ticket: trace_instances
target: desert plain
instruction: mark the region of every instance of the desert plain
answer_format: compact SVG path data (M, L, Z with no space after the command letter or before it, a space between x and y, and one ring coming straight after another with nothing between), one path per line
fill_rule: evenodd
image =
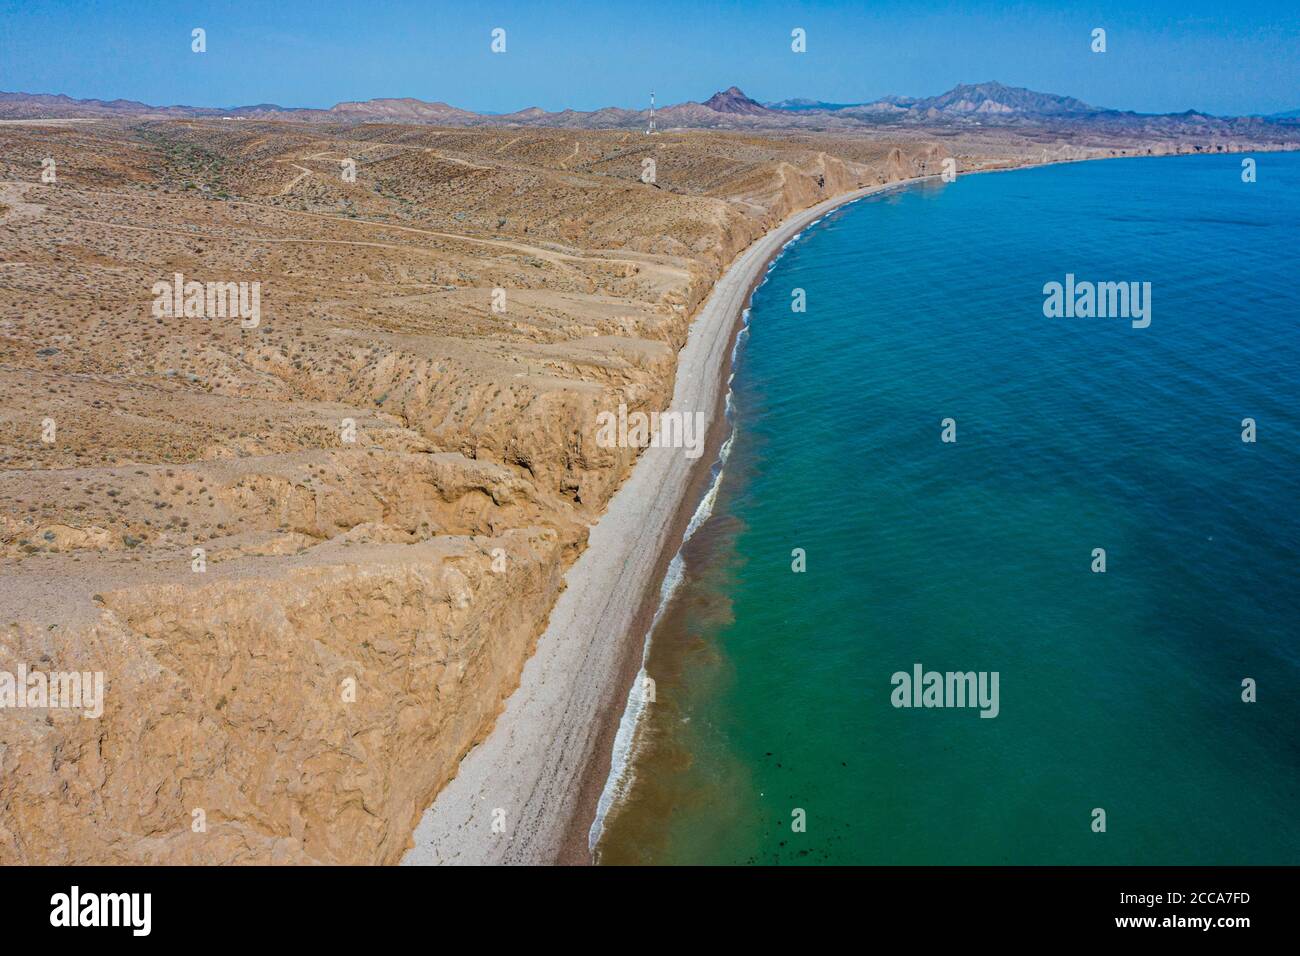
M636 485L658 516L652 529L623 517L593 533L638 463L638 450L597 445L597 415L620 406L651 413L683 401L715 410L727 347L753 276L810 211L888 184L938 175L946 159L962 174L1040 163L1168 153L1285 148L1282 134L1207 136L1179 128L1102 130L937 124L875 128L569 128L514 122L443 127L364 113L341 120L154 116L14 117L0 127L0 669L104 674L104 714L91 720L75 709L6 709L0 716L0 863L391 863L579 859L592 805L643 636L633 625L657 582L691 474ZM257 284L260 314L255 325L233 317L157 314L155 285L184 281ZM571 568L602 533L645 561L622 585L586 572L565 607L567 636L545 634ZM508 847L468 819L485 780L506 773L505 793L531 808ZM456 820L419 824L479 744L545 732L462 779ZM699 358L679 366L679 356L724 273ZM559 660L544 692L524 672L540 641L562 641L536 664ZM553 724L510 713L541 700ZM582 606L620 605L597 627ZM556 796L528 799L549 772Z

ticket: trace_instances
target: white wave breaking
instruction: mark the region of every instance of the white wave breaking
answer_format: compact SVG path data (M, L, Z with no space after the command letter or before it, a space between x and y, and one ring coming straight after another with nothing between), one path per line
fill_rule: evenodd
M742 325L732 349L725 401L725 419L733 425L713 465L710 484L687 526L681 542L666 571L655 613L644 638L642 664L630 690L613 744L610 771L598 801L594 819L589 830L588 847L593 854L604 830L604 824L609 812L621 798L629 792L635 782L635 759L642 721L646 708L644 690L648 676L646 669L653 633L684 577L682 550L712 513L736 433L733 417L733 391L731 386L741 345L749 336L751 307L742 309ZM755 291L767 283L771 273L788 248L823 219L817 219L784 243L768 265Z

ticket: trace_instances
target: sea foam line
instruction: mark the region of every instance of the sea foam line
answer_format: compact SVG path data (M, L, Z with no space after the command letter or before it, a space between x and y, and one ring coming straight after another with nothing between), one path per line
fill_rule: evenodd
M711 516L736 433L733 417L733 383L739 350L749 334L751 307L742 309L742 328L738 333L730 356L731 366L725 398L725 418L732 423L731 431L723 443L711 470L711 482L683 535L682 542L669 564L660 592L660 598L650 625L644 638L642 664L630 690L613 744L610 771L598 801L588 840L589 851L593 853L603 833L605 819L616 802L629 792L635 781L634 757L646 705L643 690L648 676L645 665L649 655L654 630L684 577L682 550L701 525ZM766 268L755 292L769 281L770 274L790 246L803 237L806 231L823 221L824 216L807 225L783 244Z
M681 550L706 520L711 516L735 436L734 422L732 430L725 440L713 465L710 485L689 522L678 550L671 560L661 587L659 601L651 623L644 637L642 664L630 689L614 742L609 776L597 804L595 816L589 832L589 850L594 850L603 832L605 818L616 801L629 791L635 780L632 759L637 736L646 705L643 689L647 678L646 665L654 631L684 577L684 562ZM725 407L727 420L732 419L732 392L728 389ZM747 322L747 308L744 312Z

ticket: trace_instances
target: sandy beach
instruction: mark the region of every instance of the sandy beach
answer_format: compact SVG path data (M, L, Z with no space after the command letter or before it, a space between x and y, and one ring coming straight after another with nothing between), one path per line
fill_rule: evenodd
M716 284L694 322L679 357L671 410L702 411L711 427L706 454L692 461L681 449L647 448L591 533L588 547L566 575L567 587L553 609L547 627L491 734L461 762L457 776L441 791L416 828L403 865L589 863L586 836L609 768L613 737L640 660L642 643L667 565L678 546L693 504L691 490L702 485L721 439L722 411L731 346L747 299L773 257L800 231L838 206L914 179L850 191L793 215L742 252Z
M1203 541L1238 570L1189 593L1186 639L1240 597L1240 581L1271 584L1291 469L1277 469L1279 404L1259 370L1288 371L1285 277L1212 255L1238 247L1266 266L1286 250L1300 138L1300 32L1241 14L1234 45L1148 23L1017 21L970 3L945 36L913 18L819 8L794 27L784 15L646 18L641 9L448 21L435 74L402 15L364 29L307 8L291 50L266 19L181 24L160 34L126 4L109 2L88 33L75 13L12 18L0 122L0 864L38 866L927 864L972 835L990 837L967 861L999 860L1000 805L963 801L964 823L921 774L881 774L930 743L972 755L993 735L938 717L878 734L875 668L968 667L1043 691L1032 652L1042 618L1064 633L1150 607L1142 585L1174 570L1193 582ZM962 644L992 603L976 589L929 594L929 554L981 585L995 565L957 547L1004 529L1013 504L1044 539L1005 558L997 581L1034 580L1041 613L1023 607L1023 657ZM910 508L946 448L910 441L938 409L982 430L957 463L994 498L950 499L970 521L963 536L921 526ZM1171 455L1159 480L1098 498L1131 459L1099 386L1134 399L1213 398L1140 416L1175 433L1150 446L1146 474L1199 421L1207 463ZM1197 531L1189 546L1126 555L1095 596L1044 586L1072 554L1116 550L1146 530ZM935 57L974 49L936 72L903 56L861 78L852 66L873 41ZM1096 861L1092 841L1064 847L1035 781L1023 794L1058 862ZM1196 860L1274 860L1278 843L1247 829L1244 844L1199 841ZM1282 801L1252 803L1241 772L1214 776L1236 800L1196 807L1199 819L1247 805L1264 821L1287 816ZM120 74L119 54L158 41L190 67ZM1211 481L1274 493L1216 516ZM1127 815L1109 841L1196 828ZM1250 664L1264 712L1294 674ZM1235 667L1210 651L1195 660L1227 703ZM897 662L891 636L933 629L936 647ZM1060 284L1064 322L1038 322L1034 291ZM1275 664L1272 605L1244 642ZM784 541L835 574L787 577ZM1003 460L1033 431L1043 474ZM1064 384L1006 393L998 368ZM1256 519L1251 565L1227 535ZM770 841L796 809L809 839ZM998 732L1007 774L1019 782L1016 746ZM1026 69L1025 42L1063 51ZM1057 542L1043 516L1087 539ZM1187 83L1148 84L1153 63ZM1219 350L1225 302L1237 337ZM1031 169L1013 183L969 175ZM1244 723L1225 749L1265 733ZM1116 159L1111 169L1039 168ZM719 58L715 35L741 25ZM321 72L322 56L357 68Z

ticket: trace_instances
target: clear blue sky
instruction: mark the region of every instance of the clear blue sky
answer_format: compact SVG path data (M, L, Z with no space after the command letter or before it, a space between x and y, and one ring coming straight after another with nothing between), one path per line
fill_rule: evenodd
M1268 112L1300 108L1300 2L1164 0L1122 3L856 2L773 2L769 0L571 0L564 2L321 0L247 0L243 3L136 0L0 0L0 90L205 106L229 106L271 102L286 106L328 107L338 101L406 95L482 111L505 112L534 105L548 109L643 105L653 87L661 104L701 99L734 83L760 101L802 96L837 102L859 102L889 93L932 95L961 82L990 80L1078 97L1096 105L1145 111ZM1108 31L1108 53L1090 53L1089 32L1099 25ZM794 26L808 31L808 53L792 54L789 37ZM488 48L493 27L507 30L507 53L495 56ZM192 27L207 29L208 53L189 51Z

